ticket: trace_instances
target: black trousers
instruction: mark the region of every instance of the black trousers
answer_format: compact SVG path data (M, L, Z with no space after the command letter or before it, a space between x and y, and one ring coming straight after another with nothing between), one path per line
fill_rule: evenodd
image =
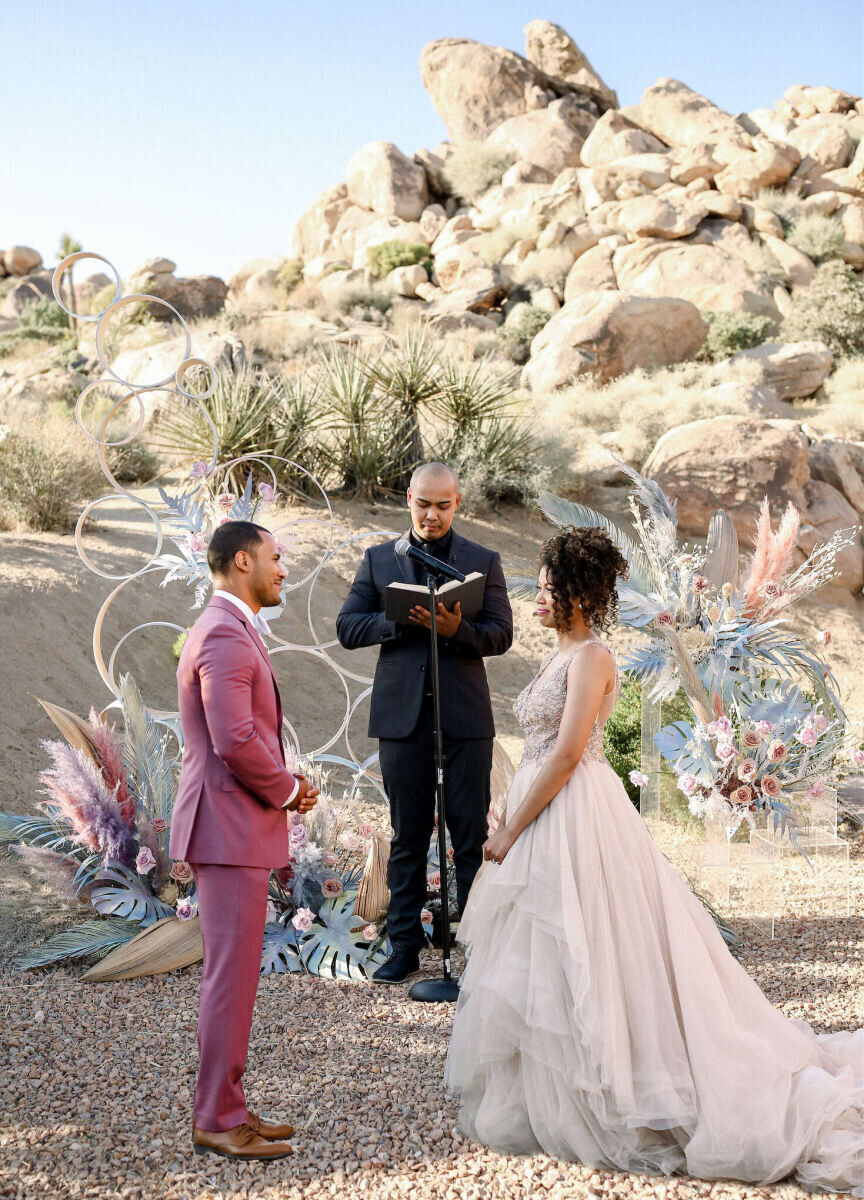
M432 702L426 698L416 728L407 739L380 739L379 754L384 786L389 800L393 834L388 871L388 883L391 895L386 927L394 950L410 950L421 947L424 941L420 916L427 894L427 855L434 828L435 806L435 762ZM487 839L493 745L492 738L464 739L444 737L445 818L454 853L459 911L464 909L473 880L482 862L482 846Z

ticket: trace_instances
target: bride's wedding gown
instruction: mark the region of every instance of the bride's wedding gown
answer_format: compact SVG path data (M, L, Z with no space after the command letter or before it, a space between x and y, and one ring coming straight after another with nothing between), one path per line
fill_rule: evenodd
M618 682L602 707L581 761L564 787L517 840L500 866L490 864L479 874L459 930L468 951L447 1065L447 1085L462 1095L462 1128L471 1137L505 1152L538 1152L608 1168L767 1182L792 1174L808 1189L849 1191L864 1197L864 1031L816 1035L805 1021L784 1019L728 951L709 914L657 849L620 781L602 754L603 727L617 699ZM514 707L526 734L525 752L511 789L507 810L515 812L557 739L572 654L548 658Z

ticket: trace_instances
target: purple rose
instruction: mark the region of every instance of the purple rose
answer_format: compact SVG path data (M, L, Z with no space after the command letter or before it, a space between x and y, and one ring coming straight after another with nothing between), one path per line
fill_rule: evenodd
M193 904L189 898L184 898L177 901L176 908L176 915L179 920L184 922L189 920L197 914L197 905Z
M141 875L147 875L156 865L156 861L151 851L148 847L143 847L139 852L136 858L136 871Z

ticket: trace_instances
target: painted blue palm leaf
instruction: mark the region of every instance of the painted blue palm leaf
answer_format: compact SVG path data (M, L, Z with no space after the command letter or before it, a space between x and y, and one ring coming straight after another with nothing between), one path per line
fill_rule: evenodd
M70 856L79 859L86 857L88 853L87 848L69 838L68 826L60 823L49 816L27 816L19 814L0 813L0 849L9 849L17 844L21 844Z
M301 961L310 973L335 978L363 981L368 978L367 969L383 960L383 951L378 951L369 958L369 943L363 938L362 931L366 924L365 920L353 911L357 893L352 890L322 904L312 930L304 937L300 952Z
M696 740L692 727L686 721L678 721L664 727L653 738L663 758L672 763L679 774L685 772L713 777L716 766L712 757L709 745L702 739Z
M93 874L89 892L90 903L101 915L116 916L146 925L165 917L174 915L173 908L159 899L136 873L117 863L112 862L102 866Z
M622 669L639 683L657 676L666 664L668 655L667 644L661 639L653 639L647 643L632 648L626 655L622 661Z
M634 588L620 583L616 588L619 602L619 619L622 624L637 628L641 628L653 621L660 612L664 610L666 606L661 598L655 593L646 595Z
M298 973L304 970L299 951L299 935L291 924L272 923L265 927L262 953L261 974L265 976L275 973Z
M208 523L208 517L203 502L198 498L201 494L199 488L172 496L163 489L157 482L156 486L162 501L168 510L165 520L167 526L178 526L192 533L201 533L206 527Z
M677 547L677 523L676 502L669 499L657 483L640 475L637 471L624 462L619 460L620 470L634 482L632 494L645 511L656 539L661 556L668 559L675 555Z
M111 950L129 941L141 931L139 923L119 918L89 920L59 933L25 955L16 959L16 965L24 971L48 965L65 959L95 956L103 957Z
M568 500L546 491L540 491L537 502L546 517L557 526L572 525L577 528L598 527L604 530L622 553L629 565L629 583L631 588L646 594L652 591L650 568L645 553L629 535L621 530L603 514L587 506Z
M130 782L137 803L142 806L150 817L170 821L175 794L175 769L166 747L165 740L144 703L139 690L132 676L127 674L120 677L120 698L124 716L123 757L130 773ZM167 853L167 835L163 834L163 842Z

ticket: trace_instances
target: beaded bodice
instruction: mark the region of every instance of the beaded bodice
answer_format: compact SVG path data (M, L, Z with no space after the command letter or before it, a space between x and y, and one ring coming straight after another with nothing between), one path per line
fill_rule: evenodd
M562 654L558 650L545 659L533 679L517 698L513 707L517 718L525 733L525 741L521 765L543 759L554 749L562 720L567 694L567 670L573 658L583 647L579 647L570 653ZM606 761L603 749L603 729L617 699L620 687L617 664L613 656L615 682L612 691L605 696L584 750L581 761Z

